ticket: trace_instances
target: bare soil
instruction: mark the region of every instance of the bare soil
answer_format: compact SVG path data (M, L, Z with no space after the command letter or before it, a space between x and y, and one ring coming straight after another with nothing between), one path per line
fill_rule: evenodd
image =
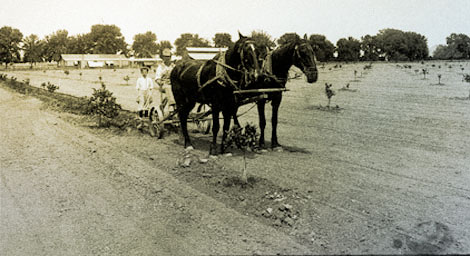
M281 106L278 135L284 149L250 154L248 159L249 183L243 186L239 180L243 164L241 151L233 150L231 156L220 155L215 159L207 157L210 135L192 132L196 149L187 153L183 148L180 135L172 133L159 140L134 130L96 129L94 119L50 110L34 97L20 95L4 89L0 89L1 225L1 250L10 255L37 254L41 255L86 254L120 255L247 254L358 254L470 253L470 153L470 102L451 99L468 95L468 88L456 69L444 72L427 64L412 63L413 69L404 69L392 64L374 63L372 70L362 71L362 76L354 80L354 70L360 70L364 64L343 64L341 69L329 64L321 70L318 83L308 84L302 80L290 80ZM109 87L122 102L134 107L133 87L110 83ZM429 68L431 77L439 72L446 86L429 86L429 81L414 73L415 68ZM332 99L330 108L325 108L324 82L332 83L337 93ZM241 122L258 123L255 108L242 116ZM81 89L63 85L59 91L73 94ZM349 83L353 92L338 90ZM87 91L74 95L83 96L92 93ZM20 78L23 71L14 74ZM71 84L80 88L81 83Z

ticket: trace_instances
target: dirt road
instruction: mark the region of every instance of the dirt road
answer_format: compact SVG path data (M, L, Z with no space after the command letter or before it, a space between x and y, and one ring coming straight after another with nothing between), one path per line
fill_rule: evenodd
M283 233L228 208L223 204L187 186L158 168L127 152L124 145L114 145L86 131L62 120L59 114L41 110L41 102L31 97L15 95L0 88L0 179L0 251L2 255L158 255L284 253L302 253L308 250Z

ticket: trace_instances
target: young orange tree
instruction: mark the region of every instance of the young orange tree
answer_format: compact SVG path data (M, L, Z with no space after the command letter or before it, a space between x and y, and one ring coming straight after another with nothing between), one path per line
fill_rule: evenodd
M109 124L109 120L118 116L119 112L122 108L121 108L120 104L116 103L116 99L113 95L113 93L106 89L105 83L102 83L100 89L93 88L94 91L91 98L90 98L88 103L90 112L93 114L98 116L98 126L101 127ZM103 122L104 119L107 122Z
M247 176L247 170L246 153L249 149L253 151L257 145L258 136L255 125L247 124L244 128L237 126L235 126L229 131L227 139L225 143L226 148L230 147L234 145L243 152L243 161L244 165L242 174L241 179L242 183L247 184L248 181Z

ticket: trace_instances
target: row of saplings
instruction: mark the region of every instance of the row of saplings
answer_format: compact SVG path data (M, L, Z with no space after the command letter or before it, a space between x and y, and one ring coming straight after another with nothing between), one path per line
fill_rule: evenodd
M116 97L114 97L112 92L107 89L103 82L98 90L94 88L91 97L76 98L69 95L57 94L54 92L60 87L49 82L41 84L41 89L31 86L29 79L19 82L16 77L8 78L6 74L0 74L0 81L2 81L11 88L21 93L26 94L31 93L38 96L43 99L49 99L53 98L62 101L66 101L60 103L68 104L64 108L73 112L78 112L84 114L89 114L97 116L98 127L109 127L112 120L118 117L122 109L121 105L116 102ZM233 127L227 136L226 147L232 147L234 146L243 152L243 161L244 165L241 180L242 184L248 184L247 173L246 155L247 151L254 151L257 146L258 134L255 126L248 124L244 127Z
M105 127L110 125L110 121L117 117L122 109L111 92L107 89L104 83L102 83L100 89L92 89L94 90L91 97L85 97L79 98L68 95L60 94L56 94L55 91L59 89L59 86L49 82L45 82L41 84L42 90L30 85L30 80L28 79L21 81L17 81L17 78L13 76L9 79L6 74L0 74L0 81L2 81L9 87L23 94L31 93L42 99L57 99L63 101L61 105L67 110L71 110L71 112L76 113L96 115L98 119L98 127Z

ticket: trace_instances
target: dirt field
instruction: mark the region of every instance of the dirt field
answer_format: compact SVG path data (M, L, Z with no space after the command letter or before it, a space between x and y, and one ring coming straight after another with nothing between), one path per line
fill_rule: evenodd
M329 64L320 69L319 82L310 85L301 79L290 81L280 111L278 137L285 150L252 155L248 162L250 185L242 188L237 181L242 165L240 151L233 151L233 156L221 156L202 164L198 160L207 158L209 135L191 133L197 150L185 154L178 134L170 134L160 141L135 131L124 132L113 129L95 129L91 119L43 109L39 100L0 89L0 96L1 215L1 250L13 255L35 254L52 255L72 254L145 255L230 254L341 254L470 253L470 130L470 103L467 99L470 85L462 81L462 73L470 73L469 62L430 62L426 63L374 63L371 70L363 70L364 64L342 64L341 68ZM137 70L111 70L71 70L68 76L61 70L10 72L21 80L30 78L32 86L49 81L60 86L59 91L79 96L91 96L91 88L99 86L99 74L124 107L131 110L136 109L134 84L138 74ZM325 108L327 101L324 91L325 82L332 83L337 95L332 98L332 109ZM242 116L240 121L257 123L257 115L254 109ZM182 168L179 163L187 156L192 160L190 167ZM422 68L430 69L427 79L423 79ZM442 85L438 85L437 74L442 74ZM339 90L349 82L350 90ZM130 75L129 85L121 78Z

